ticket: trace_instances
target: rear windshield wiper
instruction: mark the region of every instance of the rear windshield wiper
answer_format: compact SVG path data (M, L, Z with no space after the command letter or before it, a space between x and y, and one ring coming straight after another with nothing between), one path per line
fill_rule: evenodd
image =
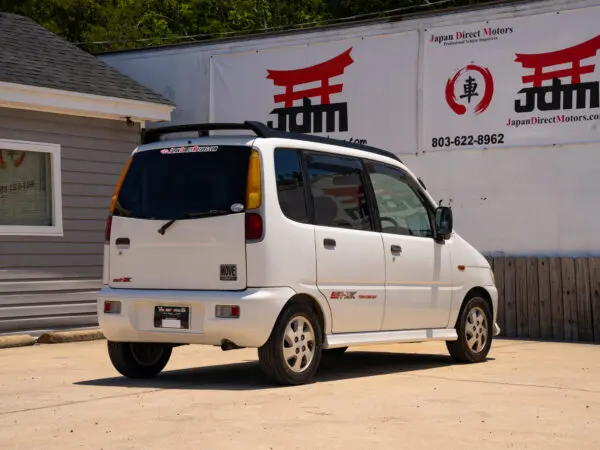
M166 223L160 228L158 230L158 234L164 235L167 229L177 221L186 219L208 217L227 214L229 213L229 211L223 210L209 210L204 212L194 212L186 213L181 216L177 218L172 219Z

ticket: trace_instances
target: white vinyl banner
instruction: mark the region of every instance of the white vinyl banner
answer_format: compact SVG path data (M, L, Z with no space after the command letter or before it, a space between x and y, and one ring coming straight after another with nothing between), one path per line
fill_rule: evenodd
M265 49L239 53L216 55L211 58L211 122L238 122L248 120L262 121L277 129L326 136L384 148L397 154L413 154L417 152L417 98L418 32Z
M600 75L598 51L600 47L600 7L577 10L426 30L424 39L423 124L423 149L427 151L461 148L486 148L592 142L600 139Z

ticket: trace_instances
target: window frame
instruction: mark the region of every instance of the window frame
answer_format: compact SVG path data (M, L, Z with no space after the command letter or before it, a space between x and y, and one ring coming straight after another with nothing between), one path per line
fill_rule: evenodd
M302 148L282 146L278 146L273 150L291 150L297 152L300 159L300 166L303 182L307 211L308 221L304 222L291 219L282 212L287 219L299 223L330 228L343 229L347 230L347 228L324 225L317 225L315 222L314 199L308 174L307 156L309 154L333 157L358 161L360 165L360 176L365 188L365 194L370 216L371 226L372 230L360 230L352 229L353 231L364 232L376 232L384 234L414 238L439 240L435 228L435 211L436 207L424 192L418 181L407 172L400 167L375 159L336 153L332 152ZM391 170L395 170L405 175L409 181L408 185L415 193L425 207L428 213L430 226L432 230L432 236L417 236L393 234L382 231L381 225L380 214L373 186L368 172L367 163L384 166Z
M399 167L377 160L367 158L363 158L364 168L368 183L370 195L372 196L372 204L376 211L375 217L377 218L377 227L380 233L393 236L401 236L410 238L429 239L438 240L435 225L435 208L428 197L424 193L419 184L410 174ZM432 232L432 236L417 236L382 232L380 214L374 190L368 170L367 164L377 164L385 167L403 174L409 182L407 183L425 207L428 214L430 226Z
M53 143L26 141L20 140L0 139L0 150L13 150L31 152L45 153L50 154L50 174L52 194L51 199L52 225L48 226L4 225L0 225L0 236L63 236L62 191L61 162L61 145Z
M376 206L373 202L374 198L365 165L364 158L331 152L316 150L300 149L301 154L303 175L305 179L305 187L308 191L309 215L311 225L337 229L350 230L358 232L379 232L380 227L378 218ZM308 174L308 164L306 156L310 154L320 156L334 157L358 162L359 166L359 175L365 190L365 198L367 203L367 207L369 212L370 230L361 230L357 229L318 224L315 223L314 203L314 199L311 188L312 184Z

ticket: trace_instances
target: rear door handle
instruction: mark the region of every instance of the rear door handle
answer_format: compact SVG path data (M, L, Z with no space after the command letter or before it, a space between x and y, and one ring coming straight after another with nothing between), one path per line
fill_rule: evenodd
M129 247L130 245L130 239L128 238L117 238L115 242L117 247Z
M324 243L324 247L328 249L335 249L336 245L336 241L334 240L335 239L325 238L323 242Z
M390 249L391 249L391 253L394 255L399 255L402 253L402 249L401 246L397 245L392 245Z

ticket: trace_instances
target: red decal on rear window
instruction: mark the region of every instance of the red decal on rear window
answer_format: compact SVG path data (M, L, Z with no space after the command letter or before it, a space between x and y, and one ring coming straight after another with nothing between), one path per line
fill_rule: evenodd
M192 153L198 153L217 152L219 148L218 146L200 146L194 145L196 146L192 146L184 147L186 146L178 147L174 147L162 149L160 151L161 154L169 154Z

